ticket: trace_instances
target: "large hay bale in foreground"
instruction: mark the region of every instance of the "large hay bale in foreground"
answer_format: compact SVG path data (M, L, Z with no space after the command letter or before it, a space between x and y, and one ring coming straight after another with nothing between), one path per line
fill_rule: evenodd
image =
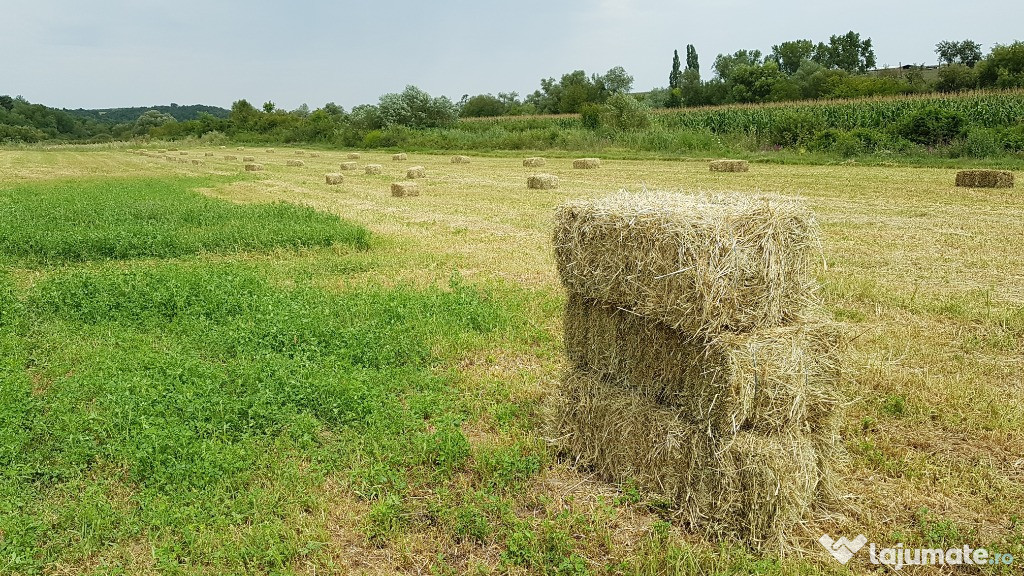
M450 162L453 164L466 164L470 163L471 159L467 156L461 155L455 155L457 156L452 156Z
M407 154L403 153L392 154L392 160L397 161L402 161L407 160Z
M262 171L264 167L260 164L254 163L246 163L245 166L245 171L251 171L249 172L258 171Z
M245 162L254 162L256 157L249 155L245 156L243 156L242 161ZM235 156L230 157L233 159L234 157Z
M819 238L815 219L809 211L790 200L779 197L720 193L695 195L651 192L642 194L620 193L599 200L569 202L556 209L554 242L557 266L562 282L570 292L618 306L662 322L685 333L710 335L728 331L741 332L800 320L815 301L813 265Z
M710 162L709 167L712 172L749 172L749 163L745 160L735 160L723 159L721 160L715 160Z
M289 159L291 160L287 160L286 165L292 167L301 167L305 165L303 160Z
M714 435L734 434L741 430L769 433L812 430L831 435L837 422L840 342L839 331L830 324L820 323L763 329L741 334L727 333L712 338L696 337L670 329L667 325L620 309L570 294L566 307L564 326L565 347L569 361L578 371L586 371L657 404L676 410L681 418Z
M983 188L1009 188L1014 186L1014 175L1011 171L991 170L965 170L963 171L958 171L955 178L955 186L960 187Z
M559 181L557 176L549 174L537 174L527 177L527 185L528 189L538 189L542 190L558 188Z
M344 171L351 171L357 169L357 163L353 161L343 162L340 165L340 169Z
M601 160L598 158L581 158L573 161L573 169L595 169L601 167Z
M539 157L531 157L523 160L523 167L542 167L546 165L546 159Z
M364 168L366 174L370 175L374 175L381 174L382 170L382 165L378 164L367 164Z
M345 156L349 159L359 159L360 157L360 153L354 152L350 152Z
M338 185L342 183L344 179L343 175L339 173L329 173L325 175L326 183L328 185Z
M421 166L414 166L407 169L406 175L407 179L425 178L426 176L425 168Z
M417 184L414 182L396 182L391 184L391 192L392 196L396 197L419 196L419 190Z
M819 459L812 440L797 434L764 436L749 432L718 438L707 435L703 429L680 418L677 411L668 410L584 373L569 373L556 399L551 432L558 446L576 463L609 482L634 482L644 489L670 498L679 517L695 529L715 538L739 538L760 549L780 544L809 509L821 479L830 472L819 468Z

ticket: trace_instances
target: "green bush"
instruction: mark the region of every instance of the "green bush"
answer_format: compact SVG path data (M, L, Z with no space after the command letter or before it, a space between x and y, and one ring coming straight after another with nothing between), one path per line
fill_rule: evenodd
M964 142L964 155L976 158L986 158L1000 155L1003 151L1004 147L999 133L994 130L981 128L972 128L968 132Z
M783 146L794 146L804 144L809 141L824 127L821 118L812 113L803 111L786 111L778 116L770 126L768 131L769 141L772 145Z
M1003 130L1000 136L1002 145L1004 149L1010 152L1024 152L1024 122L1015 126Z
M606 106L609 124L620 130L642 130L650 127L651 123L650 111L646 105L629 94L615 94L608 99Z
M904 117L897 127L897 133L903 137L915 143L925 145L941 145L949 143L963 135L966 122L963 116L956 112L936 106L929 106Z
M582 125L586 128L593 130L600 128L602 121L602 117L606 111L605 107L598 104L590 103L585 103L580 108L580 116Z

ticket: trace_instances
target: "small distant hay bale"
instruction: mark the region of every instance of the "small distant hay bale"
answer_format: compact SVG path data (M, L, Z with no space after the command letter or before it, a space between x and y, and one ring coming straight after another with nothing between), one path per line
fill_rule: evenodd
M407 180L408 179L426 178L426 173L425 168L421 166L414 166L407 169L406 176Z
M179 151L178 148L168 148L167 151L171 152L175 152Z
M262 164L254 163L246 163L245 166L245 171L253 172L258 171L264 170Z
M293 153L296 155L305 155L305 151L301 150L297 150Z
M419 196L419 189L417 183L413 182L396 182L391 184L391 192L392 196L396 197Z
M622 192L602 199L571 201L556 208L554 244L558 273L568 291L645 315L692 335L747 331L803 320L817 302L814 275L820 238L815 216L802 205L784 197L730 193L686 194L659 192L633 193Z
M180 150L179 155L187 155L190 153L187 151L181 151Z
M312 158L316 158L320 157L320 155L319 153L311 152L307 155Z
M157 148L156 153L160 154L164 154L168 152L168 150L166 149L158 149Z
M220 144L219 149L225 149L227 148L226 145L221 145Z
M303 160L292 159L287 160L286 165L292 167L301 167L305 165Z
M601 160L598 158L581 158L573 161L573 169L595 169L601 167Z
M238 160L238 157L234 155L225 155L223 160L230 161L234 161ZM253 161L251 160L245 160L248 161Z
M202 163L203 162L198 159L192 159L191 161L193 165L201 165Z
M397 154L393 154L392 156L392 160L395 161L402 161L407 160L407 154L403 153L399 153Z
M360 157L360 153L354 152L350 152L345 156L349 159L359 159Z
M253 156L243 156L242 160L245 162L253 162L255 161L255 157ZM234 158L233 156L232 159Z
M275 153L275 149L273 148L269 148L264 152L269 153Z
M527 180L527 185L528 189L537 189L539 190L558 189L559 181L557 176L549 174L536 174L528 177Z
M215 156L215 153L211 151L207 152L205 152L204 155L206 157L211 157Z
M382 165L378 164L368 164L364 167L366 175L376 175L381 174L382 170Z
M357 163L353 161L348 161L340 163L340 169L344 171L349 171L357 169Z
M329 173L325 175L326 183L328 185L337 185L342 183L344 179L343 175L339 173Z
M466 164L470 163L471 159L467 156L461 155L455 155L457 156L452 156L450 162L453 164Z
M955 182L955 186L959 187L982 188L1012 188L1014 185L1014 175L1011 171L993 170L965 170L956 172Z
M577 465L610 482L634 482L644 490L664 496L672 502L682 520L695 530L715 539L741 539L759 550L779 547L810 508L820 486L831 471L819 468L821 462L813 440L800 434L761 435L744 430L732 436L718 437L706 434L704 428L681 419L677 410L667 409L585 373L569 372L554 401L549 433L556 444Z
M838 424L841 333L827 321L761 329L745 333L727 333L708 338L696 337L671 329L666 325L616 307L570 294L566 305L564 321L564 343L569 364L578 371L590 373L661 406L677 410L679 417L714 435L731 435L743 430L768 433L815 431L830 434Z
M244 151L245 149L245 147L243 146L238 146L236 149L239 151Z
M523 160L523 167L542 167L546 165L546 159L539 157L531 157Z
M722 159L711 161L709 165L711 172L749 172L749 163L745 160L739 160Z

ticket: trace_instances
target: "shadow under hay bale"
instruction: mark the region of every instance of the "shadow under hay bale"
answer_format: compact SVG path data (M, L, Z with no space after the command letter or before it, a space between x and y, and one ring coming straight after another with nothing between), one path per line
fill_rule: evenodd
M528 189L537 189L539 190L558 189L559 181L557 176L549 174L536 174L528 177L527 180L527 185Z
M693 335L746 331L800 320L816 300L813 268L819 237L814 215L798 204L779 197L726 194L691 195L663 193L630 194L624 192L601 200L568 202L556 209L554 243L557 267L562 282L570 292L625 308Z
M749 172L749 163L745 160L733 160L724 159L709 162L710 171L715 172Z
M574 372L567 375L555 403L550 432L557 438L556 445L579 465L612 482L633 482L648 491L665 496L675 504L677 517L698 531L714 538L738 538L757 548L779 546L811 506L823 474L813 442L799 435L764 436L746 431L727 437L710 437L703 428L681 419L677 411L667 410L587 374Z
M531 157L523 160L523 167L542 167L546 165L546 159L539 157Z
M711 339L687 335L656 321L570 294L565 311L564 333L566 352L571 365L667 408L676 409L680 417L715 435L734 434L741 430L764 433L801 432L832 434L839 400L835 391L839 381L839 332L830 324L821 323L764 329L742 334L726 333Z
M325 175L326 185L338 185L342 183L344 179L342 174L338 173L329 173Z
M253 172L256 171L262 171L264 167L260 164L252 163L246 163L245 166L245 171Z
M457 155L451 157L450 162L453 164L468 164L472 160L467 156Z
M346 171L351 171L357 169L357 163L353 161L343 162L339 166L341 170Z
M573 169L595 169L601 167L601 160L598 158L581 158L573 161Z
M370 175L376 175L381 174L382 170L382 165L378 164L368 164L364 166L365 174Z
M426 176L425 168L421 166L415 166L407 169L406 175L407 179L425 178Z
M415 182L397 182L391 184L391 196L398 197L419 196L419 188Z
M287 160L286 165L292 167L302 167L305 165L303 160L297 160L291 159L293 160Z
M392 154L392 160L395 161L400 161L407 160L407 154L403 153Z
M955 186L959 187L982 188L1012 188L1014 185L1014 175L1011 171L991 170L966 170L957 172L955 179Z

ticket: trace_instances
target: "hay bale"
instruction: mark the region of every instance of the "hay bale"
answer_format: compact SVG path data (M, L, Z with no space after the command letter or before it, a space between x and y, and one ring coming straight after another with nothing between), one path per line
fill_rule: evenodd
M749 163L745 160L734 160L723 159L709 162L710 171L715 172L749 172Z
M453 164L466 164L470 163L470 157L461 155L455 155L457 156L452 156L450 162Z
M702 428L679 417L678 411L665 409L586 373L568 373L556 398L550 426L556 445L573 461L609 482L634 482L644 490L664 496L672 502L678 516L692 528L714 538L742 539L758 549L781 544L810 508L822 479L832 471L819 468L819 458L812 440L798 434L767 436L745 431L729 437L710 437Z
M297 150L293 153L296 155L305 155L305 152L301 150Z
M357 163L353 161L343 162L340 165L340 169L344 171L349 171L357 169Z
M252 156L243 156L242 160L244 161L242 162L254 162L256 157ZM235 157L231 156L232 160Z
M723 193L689 195L659 192L636 194L622 192L602 199L566 203L556 209L554 243L559 277L570 292L627 309L693 335L712 335L726 331L741 332L801 320L816 301L813 274L819 238L815 217L799 204L781 197Z
M266 149L266 153L275 153L275 149L271 148L267 148L269 149Z
M417 184L414 182L396 182L391 184L391 194L395 197L419 196L419 190Z
M414 166L407 169L406 175L407 179L425 178L426 176L425 168L421 166Z
M262 164L252 163L246 163L245 166L245 171L253 172L258 171L264 170Z
M244 151L245 149L245 147L243 146L238 146L236 149L239 151Z
M360 158L360 154L356 152L350 152L345 156L349 159L358 159Z
M185 156L183 155L187 155L190 153L187 151L181 151L180 150L179 155Z
M601 162L599 158L581 158L573 161L573 169L595 169L601 167Z
M202 163L203 162L197 159L192 159L191 162L194 165L201 165Z
M168 152L168 150L166 149L158 149L157 148L156 153L160 154L164 154Z
M806 430L831 431L840 401L836 389L840 376L840 333L831 324L815 323L764 329L742 334L726 333L713 338L695 337L672 329L662 323L610 306L570 294L566 305L564 331L566 353L571 365L579 371L586 371L659 405L677 410L681 418L715 435L734 434L741 430L771 433Z
M393 154L392 156L392 160L395 161L402 161L407 160L407 154L403 153L399 153L397 154Z
M368 164L364 167L366 175L374 175L381 174L382 170L382 165L378 164Z
M1014 186L1014 175L1011 171L991 170L965 170L956 172L955 182L955 186L959 187L982 188L1010 188Z
M527 185L528 189L537 189L541 190L558 188L559 181L557 176L549 174L537 174L527 177Z
M329 173L325 175L326 183L328 185L337 185L342 183L344 178L342 174L338 173Z
M211 157L215 156L215 153L211 151L209 152L205 152L204 155L206 157Z
M320 155L319 153L311 152L307 155L312 158L316 158L320 157Z
M539 157L531 157L523 160L523 167L542 167L546 165L546 159Z
M224 160L229 161L235 161L239 158L237 156L233 155L225 155L224 158Z
M286 161L286 165L292 167L301 167L305 165L303 160L291 159Z
M171 152L175 152L179 151L178 148L168 148L167 151Z

